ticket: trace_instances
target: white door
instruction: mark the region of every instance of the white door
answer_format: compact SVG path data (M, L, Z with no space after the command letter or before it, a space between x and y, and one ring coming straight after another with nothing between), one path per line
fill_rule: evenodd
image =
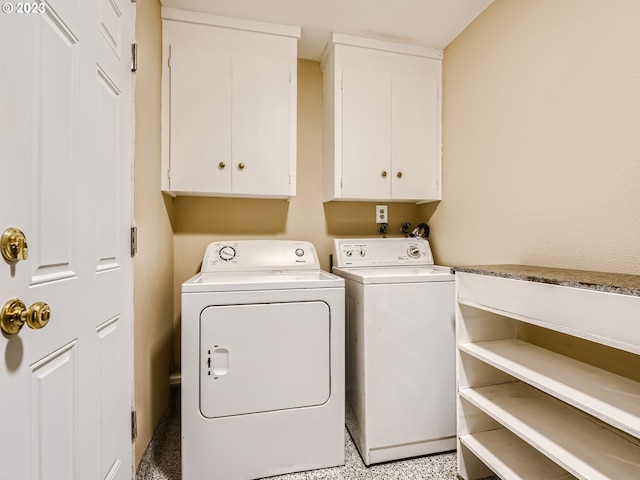
M424 74L396 73L392 79L392 152L391 197L396 200L407 200L434 199L438 198L437 186L438 172L437 111L437 82L435 77L430 77Z
M44 3L3 3L0 21L0 231L15 226L25 233L28 245L28 258L15 262L0 258L0 306L17 297L28 306L41 301L50 306L49 324L38 330L24 326L17 334L0 336L0 476L1 480L45 480L129 479L132 475L130 420L132 377L132 273L128 242L132 213L131 157L132 153L132 75L130 71L130 53L133 34L134 9L129 0L51 0Z
M342 75L342 197L350 199L390 199L391 151L391 77L390 73L353 68L344 68Z
M232 57L230 53L221 52L205 48L198 48L170 45L170 170L170 189L175 192L218 193L227 194L232 192L232 134L231 129L232 107Z
M290 177L296 166L291 164L296 152L291 152L291 137L294 132L295 119L291 106L296 104L295 97L292 98L292 76L295 69L287 59L245 54L234 54L233 59L233 71L232 142L233 160L232 189L234 193L242 195L260 195L280 197L295 194L295 178Z

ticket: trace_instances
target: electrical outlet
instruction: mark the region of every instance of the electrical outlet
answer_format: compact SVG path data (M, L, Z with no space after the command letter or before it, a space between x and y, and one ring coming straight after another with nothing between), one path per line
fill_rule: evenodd
M388 210L387 205L376 205L376 223L388 223Z

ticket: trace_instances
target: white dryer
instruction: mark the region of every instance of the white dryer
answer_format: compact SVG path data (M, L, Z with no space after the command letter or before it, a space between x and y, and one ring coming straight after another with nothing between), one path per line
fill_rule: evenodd
M211 243L207 248L200 273L182 284L182 413L182 479L187 480L244 480L344 464L344 279L320 270L316 249L310 243L294 241L243 240Z
M332 272L346 279L346 345L347 405L350 411L347 417L347 426L366 465L456 449L455 322L455 302L454 277L449 268L434 265L429 242L421 238L378 238L374 239L339 239L334 241L334 266Z

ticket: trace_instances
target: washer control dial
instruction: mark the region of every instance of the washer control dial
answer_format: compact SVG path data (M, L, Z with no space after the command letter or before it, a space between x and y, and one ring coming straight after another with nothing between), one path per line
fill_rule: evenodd
M299 257L302 257L304 254L305 253L303 249L301 248L297 248L295 251L295 255Z
M412 245L408 248L407 252L410 257L414 258L418 258L420 255L420 250L417 245Z
M218 254L219 258L224 261L230 261L234 259L236 255L236 251L232 246L226 245L224 246L223 246L219 249Z

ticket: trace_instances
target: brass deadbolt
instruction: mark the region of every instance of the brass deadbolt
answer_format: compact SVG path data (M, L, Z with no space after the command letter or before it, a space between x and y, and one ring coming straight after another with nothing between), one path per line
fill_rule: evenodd
M5 259L10 262L16 262L22 260L26 260L28 257L28 247L25 235L22 231L14 227L10 227L3 232L0 238L0 251Z

